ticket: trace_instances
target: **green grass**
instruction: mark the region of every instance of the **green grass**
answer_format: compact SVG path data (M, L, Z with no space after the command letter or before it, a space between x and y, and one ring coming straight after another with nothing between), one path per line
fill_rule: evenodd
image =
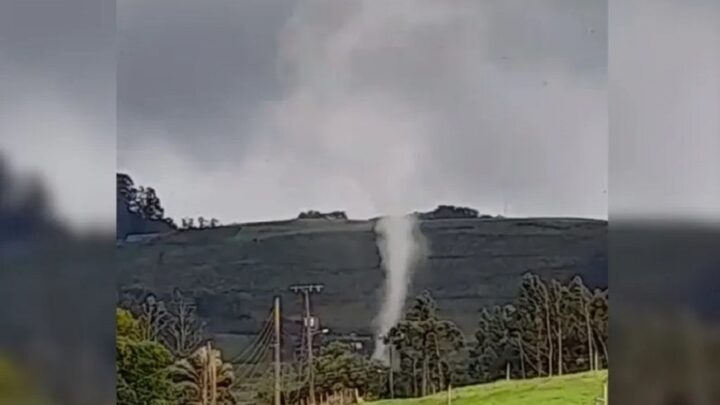
M595 399L602 395L603 386L607 379L607 371L602 371L596 373L590 372L557 377L526 380L506 381L460 388L453 390L452 405L595 405ZM388 400L372 403L376 405L444 405L447 401L447 393L443 393L423 398L413 399Z

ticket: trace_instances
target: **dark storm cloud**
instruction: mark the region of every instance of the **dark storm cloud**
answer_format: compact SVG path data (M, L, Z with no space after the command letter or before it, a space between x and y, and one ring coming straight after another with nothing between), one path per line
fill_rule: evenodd
M162 122L163 129L182 152L195 155L200 159L229 159L243 153L243 134L248 133L247 124L263 102L278 96L280 90L273 67L277 49L277 35L292 9L290 0L269 2L256 0L247 1L219 0L209 2L162 0L152 2L130 0L118 2L119 69L118 86L121 136L118 143L123 161L126 151L146 135L132 129L135 122Z
M415 1L375 2L302 1L297 3L217 2L125 2L120 11L120 166L159 189L171 215L214 215L226 220L269 218L293 214L303 208L346 209L356 216L424 208L443 202L471 204L486 212L501 212L506 205L510 215L576 215L600 217L606 216L607 134L606 73L607 58L606 3L594 1L463 1L449 2Z

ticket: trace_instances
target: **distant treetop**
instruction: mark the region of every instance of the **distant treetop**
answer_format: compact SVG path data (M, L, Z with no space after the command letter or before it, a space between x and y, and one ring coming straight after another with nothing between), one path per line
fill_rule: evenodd
M301 212L298 217L298 219L318 219L341 220L348 220L347 214L343 211L335 211L327 213L323 213L318 211L312 210L308 210L310 211Z
M463 218L478 218L479 214L477 210L471 208L448 205L440 205L435 210L428 212L418 214L418 218L427 220L430 219L440 219Z

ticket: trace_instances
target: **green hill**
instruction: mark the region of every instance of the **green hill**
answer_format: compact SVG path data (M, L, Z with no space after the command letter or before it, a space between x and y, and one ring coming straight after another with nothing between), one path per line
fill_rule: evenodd
M267 316L274 295L282 295L284 317L290 321L300 321L300 299L287 289L293 283L323 283L325 290L313 297L313 309L325 327L339 334L356 333L368 338L373 332L373 321L381 301L384 275L373 229L376 221L330 220L310 219L236 225L210 229L175 232L144 240L121 243L116 253L120 300L142 296L149 290L166 297L177 287L196 300L199 314L208 325L209 332L222 339L222 347L241 346L259 330ZM482 307L506 302L515 295L522 274L530 271L547 278L567 279L578 274L591 286L607 286L607 221L569 218L462 218L423 220L420 225L427 242L427 250L413 277L410 296L430 289L444 316L453 320L470 337L477 326L478 312Z
M608 376L607 371L597 372L591 372L557 377L526 380L506 381L460 388L453 391L452 405L596 405L596 399L602 396L603 388ZM416 399L389 400L373 402L374 405L444 405L448 402L446 392L432 396Z

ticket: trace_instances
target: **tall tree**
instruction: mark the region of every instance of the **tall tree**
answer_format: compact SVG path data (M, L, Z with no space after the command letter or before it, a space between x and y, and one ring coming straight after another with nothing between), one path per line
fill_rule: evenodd
M315 362L316 387L326 393L333 393L349 389L357 389L359 394L363 396L377 397L380 393L377 383L382 375L387 375L387 368L378 362L371 360L355 350L352 345L339 342L333 342L328 345L321 347Z
M403 379L411 381L412 387L406 387L406 393L411 392L415 396L420 395L425 396L431 391L442 389L453 380L453 370L451 359L464 345L463 335L457 326L453 322L439 318L437 306L430 293L426 291L416 298L414 304L406 313L403 319L389 331L385 341L393 345L400 358L403 373L412 373ZM418 379L420 388L418 393Z
M517 310L511 305L505 306L495 306L491 310L483 309L480 315L479 327L475 335L476 339L476 346L470 351L471 361L470 368L473 376L481 381L491 381L504 377L509 377L507 372L524 373L524 359L520 356L522 349L517 325Z
M141 187L138 190L137 196L136 198L138 206L138 211L142 217L150 220L157 221L164 219L164 209L161 204L160 200L154 188L150 187Z
M174 221L169 218L165 218L165 211L154 188L141 186L137 187L129 175L122 173L116 173L117 224L117 238L121 239L132 233L146 233L165 232L176 228Z
M601 355L597 355L598 360L596 368L608 367L609 363L609 357L607 344L608 338L609 312L608 290L595 289L590 303L591 317L591 322L593 327L594 341L599 349Z
M470 372L478 381L488 381L500 378L503 374L508 378L561 374L607 366L607 290L596 290L591 293L578 277L564 284L558 280L545 281L536 275L528 273L522 279L514 305L481 310L476 336L477 343L471 352Z
M578 275L571 280L569 287L572 304L576 311L576 316L573 323L577 328L576 333L586 344L586 363L590 370L596 369L596 365L594 362L596 347L593 336L594 336L591 312L591 303L593 298L593 294L584 284Z
M135 200L135 195L136 191L135 185L132 179L129 175L122 173L116 173L116 194L117 198L122 199L128 202Z
M164 330L164 338L168 346L176 357L186 357L193 353L198 348L202 341L203 337L203 324L197 316L195 303L192 299L186 298L179 289L175 289L171 300L168 304L168 311L169 319Z

